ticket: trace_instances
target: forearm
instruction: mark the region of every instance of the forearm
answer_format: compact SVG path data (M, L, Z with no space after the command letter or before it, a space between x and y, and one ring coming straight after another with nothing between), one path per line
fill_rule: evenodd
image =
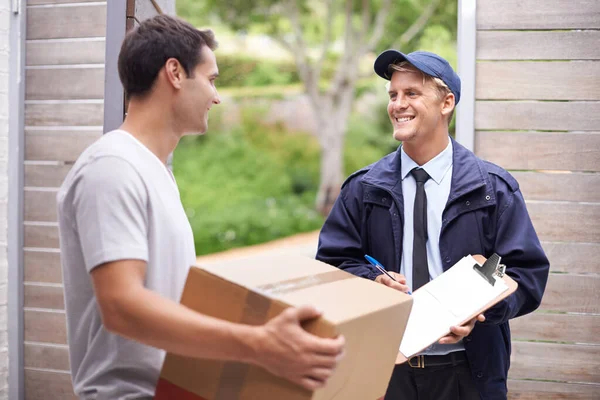
M192 357L225 360L233 360L254 363L256 359L256 346L261 334L260 328L247 325L237 324L200 314L180 304L175 302L145 288L136 288L111 306L104 314L111 317L105 319L105 323L110 331L151 346L163 349L169 352Z

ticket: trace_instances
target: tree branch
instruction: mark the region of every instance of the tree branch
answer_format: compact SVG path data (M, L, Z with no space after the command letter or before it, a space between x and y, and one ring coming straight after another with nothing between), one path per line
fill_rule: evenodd
M389 13L391 4L391 0L384 0L376 16L374 25L374 29L372 34L370 38L365 45L361 50L363 54L368 51L372 50L377 44L381 39L383 35L385 27L385 23Z
M289 11L288 15L292 26L296 46L295 47L295 56L298 62L299 66L301 66L305 73L308 73L308 63L306 45L303 38L301 25L299 15L299 11L297 5L296 0L289 0ZM305 79L309 79L308 75L306 75Z
M281 37L281 36L273 34L271 37L286 50L293 54L295 53L295 49L293 45Z
M302 33L302 29L296 0L291 0L288 2L289 6L282 11L289 17L294 35L294 44L287 49L291 51L295 61L298 72L311 101L318 109L320 100L318 86L319 82L315 78L313 70L307 54L307 48Z
M363 0L362 3L362 26L361 37L364 38L366 37L369 30L370 25L371 21L371 14L370 9L371 1L369 0Z
M419 17L413 23L401 36L398 41L394 48L401 48L405 44L409 42L422 30L437 8L441 0L432 0L429 4Z
M163 12L161 8L156 1L157 0L150 0L155 9L160 16L161 14L162 16Z
M328 52L330 48L332 40L332 31L334 8L334 0L327 0L326 5L327 12L326 23L325 38L324 36L322 51L319 58L316 63L314 69L314 73L315 79L318 83L321 77L322 67L325 60Z
M346 5L346 18L345 25L344 48L342 55L336 66L336 71L328 92L333 95L338 92L341 85L349 76L349 70L356 65L352 62L356 56L353 46L353 40L354 32L352 24L352 19L353 15L352 10L352 0L347 0Z

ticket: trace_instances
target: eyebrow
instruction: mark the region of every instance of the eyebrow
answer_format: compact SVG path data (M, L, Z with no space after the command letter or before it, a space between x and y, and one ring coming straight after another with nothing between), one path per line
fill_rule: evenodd
M212 74L211 73L210 78L215 78L219 77L219 73L217 72Z
M411 86L400 90L403 91L416 91L420 92L422 90L417 87ZM399 90L394 90L390 89L389 91L388 89L388 94L397 93L398 91Z

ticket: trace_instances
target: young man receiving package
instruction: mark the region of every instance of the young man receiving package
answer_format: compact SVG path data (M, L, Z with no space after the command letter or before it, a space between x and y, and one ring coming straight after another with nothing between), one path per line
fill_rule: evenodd
M71 369L75 393L83 400L149 399L153 397L166 351L192 357L237 361L255 364L310 390L322 387L332 373L343 350L344 338L324 339L308 334L300 325L302 321L318 317L320 312L311 307L290 308L262 326L235 324L196 313L178 303L189 268L196 260L192 231L181 203L176 183L165 163L183 135L204 133L207 128L209 109L221 102L215 86L218 70L214 53L216 45L212 31L201 31L178 18L159 16L143 22L127 35L122 45L118 63L120 77L129 100L127 117L119 129L108 133L83 152L66 178L57 196Z
M530 219L517 181L504 169L480 159L449 136L448 129L455 107L460 98L461 81L446 60L435 54L421 51L405 54L395 50L388 50L379 55L374 64L375 73L390 82L388 112L393 128L394 138L402 143L397 151L358 171L348 178L320 234L317 259L404 292L414 291L451 267L467 254L490 256L497 252L507 267L506 271L519 285L517 292L463 326L449 327L452 332L414 358L394 368L385 400L435 400L506 399L510 351L509 319L532 312L539 306L548 277L549 265ZM364 260L367 253L380 261L395 280L390 279Z

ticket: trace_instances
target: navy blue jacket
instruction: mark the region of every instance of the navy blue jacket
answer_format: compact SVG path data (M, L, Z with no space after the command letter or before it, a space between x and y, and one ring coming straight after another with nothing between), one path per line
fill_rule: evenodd
M548 278L549 264L530 219L517 181L505 170L476 156L453 140L453 168L450 194L443 213L439 245L444 270L448 269L466 255L480 254L486 257L498 252L507 268L505 272L520 285L516 292L486 312L486 323L477 323L470 335L463 340L473 376L483 399L506 399L507 393L506 383L510 360L511 342L508 320L532 312L539 306ZM363 259L365 254L372 255L391 271L400 272L403 236L403 198L401 182L400 153L400 149L375 163L351 175L342 187L341 192L320 233L317 259L367 279L375 279L380 273Z

